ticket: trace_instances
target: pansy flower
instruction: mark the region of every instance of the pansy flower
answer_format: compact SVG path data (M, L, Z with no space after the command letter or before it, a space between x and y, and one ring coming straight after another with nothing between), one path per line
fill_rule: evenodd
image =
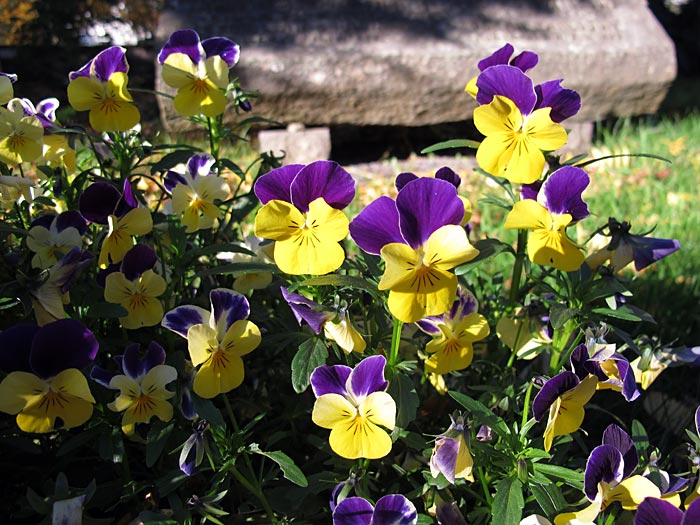
M570 359L576 373L581 380L589 374L593 375L598 379L597 390L611 389L621 393L626 400L631 402L641 395L636 385L634 371L629 362L625 357L617 352L615 344L595 344L592 350L593 355L589 355L589 350L585 344L579 344L572 352Z
M78 70L70 73L67 91L69 103L76 111L89 111L89 119L91 127L97 131L127 131L138 123L140 119L140 112L133 103L133 99L127 88L129 65L126 58L126 49L118 46L112 46L102 51Z
M47 268L56 263L59 258L66 254L69 250L82 244L82 237L87 229L87 223L80 213L70 209L57 215L48 214L36 219L31 223L26 242L28 248L35 254L32 258L32 266L36 268Z
M238 61L240 54L239 46L229 39L222 37L213 37L200 42L200 37L194 30L184 29L173 33L159 53L158 62L163 65L162 74L164 82L178 91L173 103L177 112L186 117L202 114L208 117L213 117L221 114L225 111L226 99L225 92L229 82L229 71Z
M646 478L640 475L632 475L638 464L638 456L632 439L625 431L615 424L611 424L604 431L601 445L593 449L587 461L584 477L584 492L591 505L577 512L561 514L555 518L555 525L582 524L593 524L598 515L615 501L620 502L623 509L634 510L647 497L660 498L660 489Z
M226 393L240 386L244 378L244 369L242 357L251 352L260 345L261 337L259 328L247 318L251 311L246 297L232 290L220 288L210 291L211 312L194 305L180 306L168 312L163 318L162 325L187 339L190 358L194 367L199 367L193 380L193 391L202 398L212 398L221 393Z
M34 200L36 184L34 180L28 178L4 175L0 175L0 204L5 207L14 205L22 200L30 203Z
M114 357L123 373L116 374L97 366L92 369L91 378L107 388L120 390L119 394L114 401L108 404L108 408L116 412L124 412L122 419L122 431L127 435L133 435L137 424L146 424L154 417L164 422L171 421L173 414L173 405L168 401L175 393L167 389L167 385L177 378L176 368L164 364L166 355L164 350L157 342L151 342L142 356L139 343L130 344L126 347L123 355Z
M684 512L672 504L662 499L651 497L646 497L639 505L635 514L634 521L634 525L694 525L700 523L700 500L696 500L689 505Z
M55 263L41 274L41 281L39 285L31 288L29 292L37 324L41 326L66 317L64 305L70 303L69 291L82 271L93 263L94 257L91 253L76 246L69 251Z
M569 434L579 429L585 416L584 407L592 397L596 390L597 378L591 375L582 380L573 372L566 370L548 380L534 399L532 407L535 420L540 421L547 415L547 421L544 433L544 449L549 452L554 437Z
M133 236L147 234L152 230L153 224L151 213L148 209L141 207L136 199L130 182L125 180L122 193L113 185L104 181L98 181L90 185L82 194L79 201L79 208L82 215L89 221L99 224L108 226L108 231L102 243L98 261L99 268L104 269L113 264L119 263L134 245Z
M205 420L199 420L193 426L193 431L183 445L179 458L179 466L181 471L187 475L191 476L197 473L199 465L202 463L207 447L206 433L210 424Z
M385 270L378 287L382 290L389 290L388 305L390 312L398 319L404 322L415 322L427 316L441 315L447 311L454 302L457 288L457 277L449 270L474 258L479 252L469 242L466 231L461 225L464 214L464 206L454 185L447 181L433 178L419 178L404 185L399 191L395 200L384 196L372 202L360 212L350 224L350 232L353 239L362 250L371 254L380 254L385 262Z
M626 221L620 222L610 217L607 226L610 241L607 246L589 255L585 262L592 268L596 268L608 260L616 271L620 271L632 262L636 271L640 271L655 262L679 250L681 246L679 241L674 239L664 239L649 237L642 235L630 233L631 225Z
M268 243L264 244L261 239L253 235L248 235L243 242L238 244L242 250L233 252L221 252L216 255L217 259L222 259L228 262L233 263L273 264L272 252L274 248L274 243ZM271 284L273 276L272 271L260 269L248 269L238 272L233 272L234 280L232 288L240 293L247 295L254 290L267 288Z
M0 106L5 104L14 97L14 93L12 84L17 81L17 75L8 73L0 72Z
M343 499L335 508L333 512L333 525L415 525L417 521L417 512L415 506L405 496L398 494L390 494L379 498L374 506L368 501L360 497L351 497Z
M105 283L104 297L106 301L120 305L127 311L127 315L119 318L121 324L124 328L131 329L157 325L162 320L164 311L162 302L157 298L165 292L167 285L165 279L153 270L157 262L157 257L153 249L141 244L137 244L126 254L121 263L119 271L113 271L106 276Z
M230 189L226 181L210 170L216 160L209 154L195 154L187 162L185 173L181 174L171 170L166 174L164 182L166 188L171 192L173 213L182 214L181 222L186 228L187 233L195 232L201 229L209 229L213 227L215 220L221 216L221 211L215 202L219 200L225 200L230 193Z
M457 288L457 297L449 311L439 316L429 316L417 322L419 328L433 337L424 350L429 354L424 366L427 372L441 375L453 371L465 369L471 364L474 352L473 343L487 337L490 332L487 319L477 312L478 308L477 300L471 292L461 288Z
M41 122L34 116L26 115L20 99L15 98L9 101L6 108L0 106L0 161L10 165L34 161L42 155L44 131Z
M93 361L99 348L94 334L76 319L62 319L41 327L22 325L17 325L0 332L0 369L8 373L0 384L0 411L16 416L17 425L23 432L47 433L59 427L68 429L79 426L90 419L95 401L90 391L87 380L81 370Z
M473 118L475 126L485 137L477 150L476 157L480 167L492 175L505 178L514 183L533 183L541 178L546 160L542 151L550 151L558 149L566 143L568 137L565 129L552 118L552 107L537 107L538 97L531 80L519 68L506 65L489 66L477 79L477 99L481 105L474 110Z
M496 325L496 332L500 341L514 352L519 359L529 360L533 359L552 342L553 330L549 321L549 312L541 301L536 300L525 306L516 308L513 312L502 317Z
M579 269L584 260L583 252L566 236L566 227L589 216L588 208L581 196L589 182L589 178L585 171L578 167L566 166L553 172L535 194L532 188L524 187L524 198L514 204L513 208L506 218L505 227L509 229L523 229L530 230L527 245L528 258L533 262L545 266L551 266L564 271L574 271Z
M391 451L392 445L391 437L382 427L393 431L396 418L396 404L392 397L385 391L389 383L384 379L384 368L387 360L381 355L364 358L354 369L344 365L320 366L312 372L310 380L316 400L312 412L312 420L318 426L331 430L329 441L332 450L337 454L347 459L367 458L376 459L384 457Z
M433 477L437 477L441 473L450 483L454 484L456 479L464 479L470 481L475 481L472 473L474 462L469 449L467 432L468 428L465 424L463 415L458 415L455 419L450 416L452 421L448 430L436 438L434 448L430 460L430 469Z
M273 256L276 264L283 272L294 275L312 274L321 275L329 273L339 268L345 259L345 254L340 242L347 236L349 220L341 210L350 204L355 194L355 183L350 174L334 161L317 161L307 165L293 164L277 168L257 179L254 188L254 192L263 205L255 217L255 236L275 240Z
M477 64L480 73L489 67L497 65L509 65L518 68L524 73L536 66L539 60L538 55L531 51L524 51L513 57L514 47L509 43L506 44L491 54L491 55L480 60ZM477 83L478 75L469 80L464 90L476 99L478 91Z
M323 329L326 338L335 341L342 350L347 354L355 352L362 354L366 347L366 342L351 320L346 307L338 308L334 311L328 311L321 305L299 294L290 292L284 287L280 287L283 297L290 307L298 323L306 322L317 335Z

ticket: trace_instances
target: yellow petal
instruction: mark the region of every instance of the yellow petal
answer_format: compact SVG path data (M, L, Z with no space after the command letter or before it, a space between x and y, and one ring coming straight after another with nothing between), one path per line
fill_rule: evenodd
M625 510L634 510L646 497L661 498L660 489L652 482L648 479L639 475L634 475L624 480L614 487L610 488L604 495L605 507L614 501L619 501Z
M536 109L527 118L523 127L523 132L533 143L538 149L546 151L553 151L561 147L566 144L568 138L566 130L561 124L553 122L550 117L551 107Z
M90 110L105 97L105 92L104 85L100 82L90 77L80 76L70 81L67 90L68 99L71 106L78 111L85 111Z
M477 128L484 136L488 137L493 134L504 133L504 132L511 133L521 129L523 122L522 114L513 101L503 96L494 96L491 103L479 106L474 110L473 117L474 124Z
M427 264L443 270L448 270L475 258L480 252L471 245L468 239L466 231L461 225L445 225L432 233L423 246L424 258Z
M261 207L255 218L254 232L256 236L268 239L279 240L285 240L290 238L305 222L304 215L294 206L290 203L279 200L271 200Z
M404 322L415 322L429 315L440 315L446 312L450 307L454 301L458 282L457 277L450 273L440 273L440 281L443 286L433 292L425 293L404 292L391 289L387 302L390 312L398 319Z
M395 425L397 407L392 397L387 392L378 391L372 393L361 402L358 408L358 412L360 416L377 425L393 430Z
M331 429L342 423L348 423L354 419L357 414L357 409L344 397L338 394L332 393L322 395L316 399L312 412L312 421L317 425L323 428Z
M204 324L190 326L187 333L188 347L190 358L194 366L198 366L208 360L212 352L219 347L216 333L214 329Z
M324 335L329 339L335 341L338 345L347 355L354 351L362 355L366 347L366 343L362 336L353 325L346 314L337 322L328 322L324 323Z
M468 447L463 436L461 435L457 438L459 443L459 444L455 468L455 479L465 479L473 482L474 478L472 473L474 462Z
M166 59L163 64L162 71L162 76L165 83L170 86L179 89L191 84L193 79L197 74L197 68L188 55L181 53L172 53Z
M220 346L224 350L238 356L242 356L251 352L258 347L261 341L261 334L259 328L253 322L246 320L238 320L231 325L224 336Z
M391 451L392 445L391 438L387 432L360 415L351 420L343 422L333 427L329 438L329 442L332 450L339 455L347 459L355 459L359 458L376 459L384 457Z
M0 411L13 415L18 413L29 404L35 404L47 392L49 387L46 381L29 372L19 371L14 371L7 375L0 384Z
M240 386L244 378L244 370L242 358L232 353L219 350L212 353L210 359L204 363L196 373L193 383L193 389L195 393L201 397L208 399L212 398L221 393L226 393Z

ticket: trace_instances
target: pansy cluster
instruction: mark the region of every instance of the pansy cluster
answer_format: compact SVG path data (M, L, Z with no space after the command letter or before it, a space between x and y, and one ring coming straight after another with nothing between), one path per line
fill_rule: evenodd
M631 405L667 365L697 363L698 348L643 349L635 334L614 327L615 320L638 321L647 317L627 304L629 294L618 274L632 261L637 272L680 248L680 242L631 233L630 223L612 218L596 231L610 240L593 253L574 231L593 215L582 195L594 181L577 157L565 161L554 153L568 142L565 121L578 113L582 98L558 79L536 84L527 74L540 60L532 50L516 55L510 43L483 59L466 90L475 99L474 124L483 137L475 154L480 169L503 191L501 228L517 232L517 241L508 243L483 235L460 175L446 165L429 177L404 172L395 176L395 198L382 195L357 211L355 179L347 169L331 159L284 165L267 153L244 167L223 155L225 144L237 136L227 124L251 108L249 96L230 72L240 59L240 46L224 36L203 39L191 28L173 32L156 57L174 111L207 134L208 146L151 144L140 135L141 113L129 90L127 49L112 45L68 75L67 102L87 120L67 127L57 120L58 99L48 98L36 104L15 96L16 74L0 73L0 309L8 314L0 326L0 440L43 461L49 457L57 494L41 498L34 483L25 499L55 521L72 508L71 524L119 511L118 521L222 522L278 523L305 522L351 525L503 523L607 524L623 514L637 525L695 523L700 483L667 472L658 453L620 419L599 434L585 414L593 396ZM690 432L692 471L700 466L700 416L696 416L696 433ZM500 254L509 258L507 280L485 268ZM78 496L63 479L98 479ZM85 457L98 466L88 475Z

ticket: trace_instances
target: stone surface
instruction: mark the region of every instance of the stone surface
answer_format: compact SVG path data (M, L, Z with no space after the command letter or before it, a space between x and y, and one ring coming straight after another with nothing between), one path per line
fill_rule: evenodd
M477 73L476 62L509 41L517 50L530 49L540 54L540 64L531 73L536 82L563 77L564 85L581 93L584 107L575 120L583 123L608 117L654 113L676 74L674 46L643 0L371 0L260 0L244 2L209 0L205 10L197 0L165 0L156 36L160 44L177 28L194 27L203 38L218 35L228 36L241 45L241 60L234 71L246 88L260 93L254 104L255 113L282 123L300 122L308 126L337 124L419 126L470 119L475 103L462 91L467 81ZM164 120L177 128L178 120L167 100L162 107ZM158 75L155 89L164 89Z
M330 158L331 142L330 131L328 127L306 128L300 124L290 124L285 130L262 130L257 134L258 148L259 152L271 152L278 157L284 155L284 164L307 164L317 160Z

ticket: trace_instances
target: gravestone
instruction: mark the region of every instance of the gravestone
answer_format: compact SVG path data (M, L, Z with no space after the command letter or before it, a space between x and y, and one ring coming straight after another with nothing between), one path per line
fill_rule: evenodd
M658 108L677 72L673 43L647 7L646 0L264 0L247 1L209 0L204 9L200 0L165 0L156 35L160 44L177 28L195 28L202 38L225 35L241 45L241 60L234 70L246 89L256 91L259 96L254 102L255 113L283 124L299 123L305 126L358 125L422 126L469 120L476 103L463 90L467 81L477 73L476 62L509 41L519 51L532 50L540 55L540 64L529 73L536 82L562 77L564 86L577 90L582 96L582 111L566 124L591 130L590 122L605 118L653 113ZM162 119L171 130L186 124L167 101L161 104ZM158 74L156 89L166 89Z

